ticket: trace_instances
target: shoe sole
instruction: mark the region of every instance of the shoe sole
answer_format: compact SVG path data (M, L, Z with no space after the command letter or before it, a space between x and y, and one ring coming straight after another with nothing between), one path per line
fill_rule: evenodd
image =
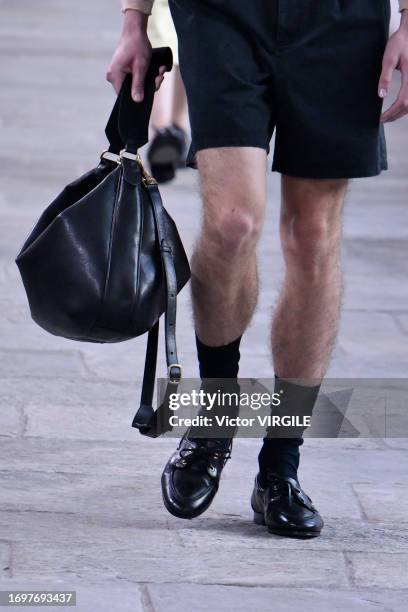
M159 184L164 184L170 182L175 178L176 174L175 170L174 165L169 164L163 165L155 164L151 164L151 174Z
M300 531L294 530L290 531L286 529L283 529L267 527L269 533L285 537L290 537L300 539L308 539L320 536L320 531ZM258 525L267 526L263 514L254 511L254 515L253 519L254 523Z

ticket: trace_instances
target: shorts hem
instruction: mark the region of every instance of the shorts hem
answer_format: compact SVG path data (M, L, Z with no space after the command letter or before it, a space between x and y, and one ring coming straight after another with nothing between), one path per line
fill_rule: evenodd
M186 161L186 166L196 169L197 167L196 156L197 152L208 149L220 148L224 147L227 148L246 147L259 148L265 150L268 155L269 151L269 142L266 144L262 138L258 139L250 138L238 138L234 139L228 138L215 138L210 140L197 142L196 140L191 145Z
M277 172L281 174L299 178L313 179L332 180L366 178L374 177L379 175L384 171L388 171L388 164L384 164L375 168L362 169L340 170L330 171L326 170L319 172L313 171L309 171L302 169L298 170L286 167L282 164L274 163L272 165L272 171Z

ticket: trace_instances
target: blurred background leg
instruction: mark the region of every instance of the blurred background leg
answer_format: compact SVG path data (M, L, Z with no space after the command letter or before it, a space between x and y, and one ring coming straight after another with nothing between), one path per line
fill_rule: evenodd
M151 171L153 175L159 183L169 182L175 177L177 169L184 167L188 127L188 117L186 96L178 64L178 51L177 38L167 0L157 0L153 8L152 16L149 21L149 37L153 47L170 46L173 52L174 66L170 74L166 74L164 81L159 91L156 95L150 125L150 145L147 155Z

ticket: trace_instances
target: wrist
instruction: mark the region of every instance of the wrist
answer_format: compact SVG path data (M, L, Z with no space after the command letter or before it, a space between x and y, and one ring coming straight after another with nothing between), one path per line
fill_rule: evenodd
M138 31L146 32L147 28L148 19L149 15L137 9L128 8L123 11L124 12L123 33L134 33Z
M403 9L401 12L400 30L406 31L408 34L408 9Z

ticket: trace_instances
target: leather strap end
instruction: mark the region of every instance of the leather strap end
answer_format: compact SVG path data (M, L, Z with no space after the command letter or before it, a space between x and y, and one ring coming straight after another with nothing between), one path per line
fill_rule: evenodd
M154 419L154 411L152 406L141 404L132 422L132 427L139 429L145 429L151 427Z

